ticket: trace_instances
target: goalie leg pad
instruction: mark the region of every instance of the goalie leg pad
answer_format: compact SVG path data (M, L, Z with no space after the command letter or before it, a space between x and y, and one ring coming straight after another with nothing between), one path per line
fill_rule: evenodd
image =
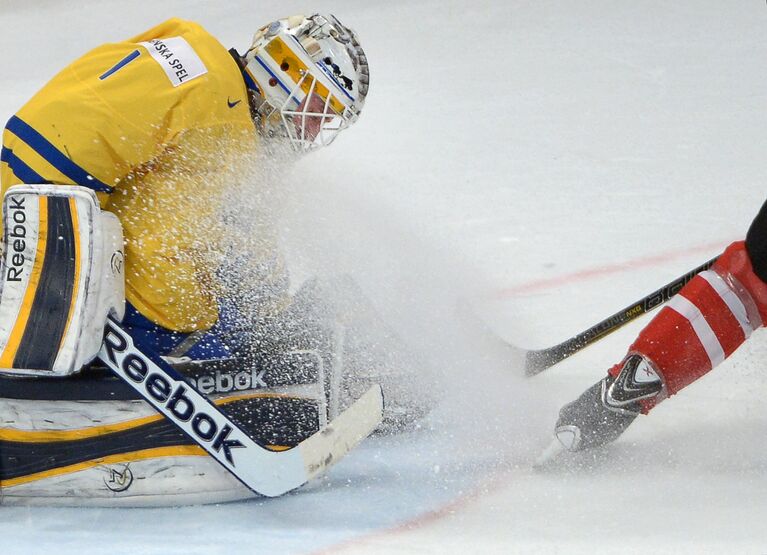
M698 275L680 291L640 333L636 341L631 345L627 358L608 372L611 376L618 377L627 360L638 355L662 378L664 389L660 395L640 401L643 412L647 412L664 398L673 395L707 373L735 351L767 318L767 286L754 272L744 242L738 242L729 246L711 269Z
M124 295L122 229L115 215L100 210L94 193L87 188L75 186L21 185L8 190L3 200L4 246L0 287L0 372L16 375L66 376L76 372L98 353L108 312L112 312L121 318L124 312Z

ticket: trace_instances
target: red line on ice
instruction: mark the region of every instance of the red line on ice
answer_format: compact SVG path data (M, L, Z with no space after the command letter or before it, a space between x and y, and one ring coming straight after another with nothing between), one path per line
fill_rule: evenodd
M328 555L346 551L353 552L358 548L365 546L372 550L376 539L386 537L422 528L445 517L455 513L469 505L489 491L493 491L509 481L509 476L505 472L486 481L467 492L460 494L454 499L435 509L426 512L393 526L371 531L312 553L312 555Z
M492 298L497 300L546 290L574 282L580 282L622 272L641 267L649 267L697 254L704 254L712 256L721 251L727 243L717 242L695 247L648 256L616 264L591 268L555 277L535 280L499 290L493 294Z
M555 277L531 281L497 291L491 297L497 300L519 295L546 290L570 283L583 281L623 272L640 267L649 267L698 254L710 256L722 251L727 243L717 242L680 250L670 251L617 264L597 267ZM367 546L373 548L373 542L377 539L421 528L463 509L485 492L494 490L489 485L503 485L510 478L504 474L488 482L484 483L437 508L390 527L372 531L328 547L314 553L314 555L324 555Z

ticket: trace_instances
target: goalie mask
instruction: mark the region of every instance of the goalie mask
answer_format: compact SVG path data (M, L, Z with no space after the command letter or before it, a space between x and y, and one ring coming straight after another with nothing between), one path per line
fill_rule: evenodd
M369 75L367 60L354 32L340 23L336 17L316 14L309 17L294 16L273 22L256 33L251 47L244 56L247 72L255 82L250 84L255 93L259 127L264 137L288 139L295 150L305 152L331 143L339 133L358 119L368 91Z

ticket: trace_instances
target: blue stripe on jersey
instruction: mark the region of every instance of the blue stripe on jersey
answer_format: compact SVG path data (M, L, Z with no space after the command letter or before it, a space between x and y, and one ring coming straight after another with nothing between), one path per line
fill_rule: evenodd
M112 188L98 180L68 158L38 132L15 115L9 121L6 128L29 146L48 162L63 174L70 178L75 184L89 188L98 192L112 192Z
M140 313L130 302L126 301L125 317L122 321L123 328L127 330L133 338L160 355L166 355L178 347L182 342L188 338L191 334L172 331L152 322ZM224 328L223 313L219 320L212 329L202 334L196 342L185 352L180 354L195 360L229 358L233 355L234 347L223 341L224 332L234 329L234 320Z
M120 61L105 73L99 77L100 80L104 80L118 71L134 60L141 55L141 51L137 49Z
M164 355L170 352L182 342L190 334L178 332L167 329L151 321L140 313L128 300L125 304L125 313L122 323L134 339L140 340L143 344L148 346L154 351Z
M33 170L19 158L9 149L4 146L0 152L0 161L6 162L15 175L25 184L42 184L49 183Z

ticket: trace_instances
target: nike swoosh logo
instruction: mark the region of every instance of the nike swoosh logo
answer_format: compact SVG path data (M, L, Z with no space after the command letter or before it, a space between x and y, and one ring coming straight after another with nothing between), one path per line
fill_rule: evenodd
M229 108L233 108L238 105L241 101L242 100L238 100L234 102L231 102L228 98L227 100L227 104Z

